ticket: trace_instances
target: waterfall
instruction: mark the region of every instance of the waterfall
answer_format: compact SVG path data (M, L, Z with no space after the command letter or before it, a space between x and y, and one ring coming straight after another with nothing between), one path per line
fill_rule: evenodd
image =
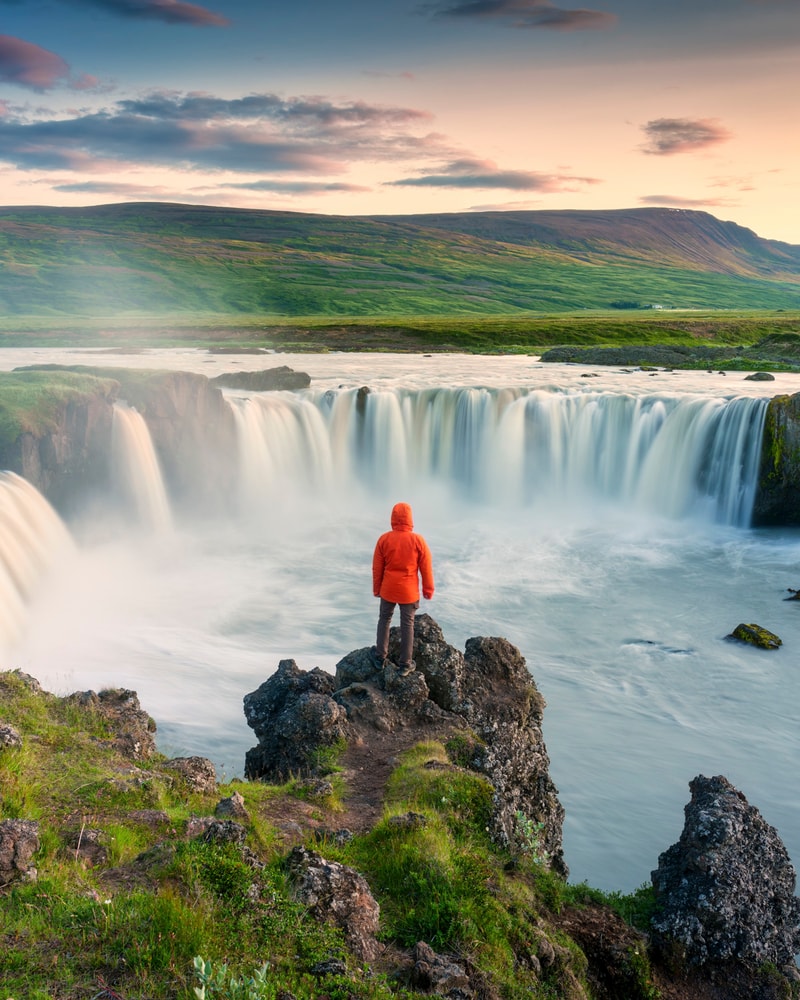
M556 390L434 389L362 391L351 389L296 393L282 392L248 398L231 397L240 438L242 504L255 509L293 490L348 491L356 481L367 488L397 495L435 484L456 490L461 497L481 503L520 505L552 512L605 502L670 518L705 517L724 524L747 526L752 509L767 399L709 398L692 395L633 395Z
M9 646L21 634L27 614L27 606L48 569L63 552L72 548L72 540L64 524L45 498L26 480L12 472L0 472L0 645Z
M141 524L155 531L163 531L170 528L172 521L170 507L159 464L148 428L143 418L135 409L118 402L114 406L112 441L112 473L115 486L122 500L134 510Z

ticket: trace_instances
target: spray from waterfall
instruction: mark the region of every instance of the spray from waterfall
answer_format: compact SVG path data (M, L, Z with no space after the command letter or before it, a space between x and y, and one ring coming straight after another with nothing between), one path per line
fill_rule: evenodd
M119 402L114 405L112 436L112 475L115 488L121 499L133 510L141 525L156 532L168 531L172 524L172 516L167 493L158 460L146 422L135 409Z
M64 554L73 550L74 544L67 528L45 498L25 479L12 472L0 472L0 647L9 648L23 631L29 604L48 571Z
M377 492L446 488L473 502L519 506L555 513L605 503L675 519L698 517L729 525L747 526L752 511L767 400L750 398L725 399L675 395L635 396L552 390L436 389L423 390L337 391L271 394L231 400L237 421L242 459L241 486L244 506L260 510L280 493L309 490L335 496L352 489L354 483Z

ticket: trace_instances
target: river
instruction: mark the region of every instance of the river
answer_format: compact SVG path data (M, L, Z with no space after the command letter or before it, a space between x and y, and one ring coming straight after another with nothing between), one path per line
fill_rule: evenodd
M437 594L420 608L438 620L447 641L461 649L470 635L502 635L520 648L546 701L544 734L565 814L564 849L572 880L627 892L641 884L681 832L689 781L697 774L724 774L779 832L796 864L800 856L800 802L797 795L800 603L786 600L788 588L800 588L800 532L746 527L760 399L800 389L800 375L777 374L773 383L747 382L741 373L646 372L543 364L532 358L350 354L256 357L157 349L134 355L43 349L0 351L0 371L37 362L191 370L209 375L285 364L312 375L311 391L258 398L231 391L248 460L230 490L238 502L236 518L190 516L174 508L156 522L124 523L112 508L83 511L68 524L76 543L55 565L28 610L23 632L4 654L7 666L22 668L55 693L119 685L133 689L158 723L159 747L169 755L209 755L227 778L242 774L245 750L256 742L244 720L241 698L269 676L283 657L331 671L344 653L373 643L377 612L369 575L372 549L396 500L408 501L433 552ZM759 651L724 638L740 622L756 622L783 637L778 652ZM352 439L357 388L370 386L368 440ZM717 483L712 465L734 480Z

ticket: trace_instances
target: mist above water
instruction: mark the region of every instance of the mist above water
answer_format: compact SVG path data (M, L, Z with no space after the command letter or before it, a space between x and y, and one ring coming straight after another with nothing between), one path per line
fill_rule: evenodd
M690 779L699 773L725 774L778 829L796 863L800 855L800 810L793 792L799 749L793 710L800 684L793 666L800 606L782 599L797 580L800 534L746 528L765 388L727 376L604 372L580 382L581 369L538 365L526 359L342 356L274 360L311 373L313 390L300 394L230 394L243 442L240 478L229 486L238 503L236 517L189 518L173 508L161 522L147 514L152 498L91 512L70 526L78 548L52 568L6 658L56 692L115 685L133 688L157 722L164 752L209 755L227 776L242 774L244 751L256 741L244 722L241 698L272 673L283 656L332 671L345 652L373 643L378 608L371 595L370 560L376 536L387 528L391 503L406 499L433 551L437 591L421 609L437 619L448 641L459 648L473 635L503 635L520 648L548 704L544 727L553 776L566 809L565 852L573 877L609 889L631 889L647 879L660 853L679 836ZM209 358L200 352L157 352L112 363L200 370L271 367L272 359ZM783 636L784 649L771 654L730 643L723 638L740 621L755 621ZM359 424L356 389L365 383L373 388ZM799 390L786 378L769 393Z

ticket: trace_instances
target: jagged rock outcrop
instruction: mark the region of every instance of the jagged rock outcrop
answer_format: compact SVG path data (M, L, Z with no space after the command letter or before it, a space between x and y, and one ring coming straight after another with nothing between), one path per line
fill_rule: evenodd
M156 724L150 715L142 709L136 692L126 689L106 689L97 693L90 690L69 695L68 699L95 711L105 719L113 733L113 743L121 753L133 760L146 760L155 753L155 740Z
M0 750L7 748L18 748L22 746L22 739L18 731L12 726L4 723L0 723Z
M414 964L411 976L412 985L425 991L443 995L453 995L453 991L457 991L456 995L462 1000L474 996L469 978L464 968L447 956L439 955L425 942L418 942L413 949Z
M211 379L211 383L220 387L256 391L291 390L305 388L311 384L311 377L306 372L298 372L285 365L259 371L249 372L230 372L222 374Z
M318 669L302 672L293 661L281 661L277 673L244 699L245 717L261 742L246 754L246 775L273 781L283 781L290 775L316 774L321 752L343 740L368 744L386 733L405 732L411 741L427 733L461 732L470 749L463 763L486 776L494 789L491 835L510 850L536 851L537 859L566 876L562 844L563 811L556 788L549 775L549 762L541 727L545 703L518 649L503 638L470 638L463 654L445 642L441 629L431 616L424 614L415 619L414 654L416 669L406 676L400 675L392 661L399 653L399 627L390 630L389 660L385 668L377 668L368 648L350 652L337 665L335 678Z
M792 395L781 395L770 400L766 412L757 490L754 500L752 523L757 526L794 526L800 524L800 393Z
M244 711L248 725L253 728L260 743L246 753L245 770L247 778L263 777L276 782L286 781L293 775L306 775L313 772L322 750L336 745L348 735L346 711L333 700L334 678L318 668L308 672L301 670L293 660L281 660L276 673L253 692L244 697Z
M0 464L29 480L61 513L79 507L89 494L108 490L111 480L112 434L115 402L124 402L135 408L146 421L170 494L188 504L223 506L229 502L227 487L234 473L237 457L235 418L219 387L202 374L77 366L43 365L17 369L13 374L16 381L27 379L40 385L46 377L53 382L52 401L43 387L48 418L34 430L20 426L19 433L0 443ZM0 379L0 408L3 402L3 385Z
M293 849L287 860L287 869L297 898L317 920L334 924L342 929L348 946L361 961L374 961L382 951L382 947L375 938L379 928L380 910L379 905L372 895L365 879L354 870L337 862L327 860L317 853L298 846Z
M722 967L732 963L755 970L769 962L793 979L799 978L793 957L800 951L800 900L794 895L796 875L785 848L776 831L726 778L719 776L710 778L700 775L690 783L691 799L685 808L685 825L679 841L660 856L658 868L651 874L656 895L657 915L653 922L656 948L663 953L672 954L690 966Z
M201 793L215 793L217 785L216 768L210 759L197 755L193 756L174 758L165 762L164 767L179 774L186 782L193 791Z
M39 824L35 821L19 819L8 819L0 822L0 888L18 880L36 880L37 872L32 861L33 856L39 849Z

